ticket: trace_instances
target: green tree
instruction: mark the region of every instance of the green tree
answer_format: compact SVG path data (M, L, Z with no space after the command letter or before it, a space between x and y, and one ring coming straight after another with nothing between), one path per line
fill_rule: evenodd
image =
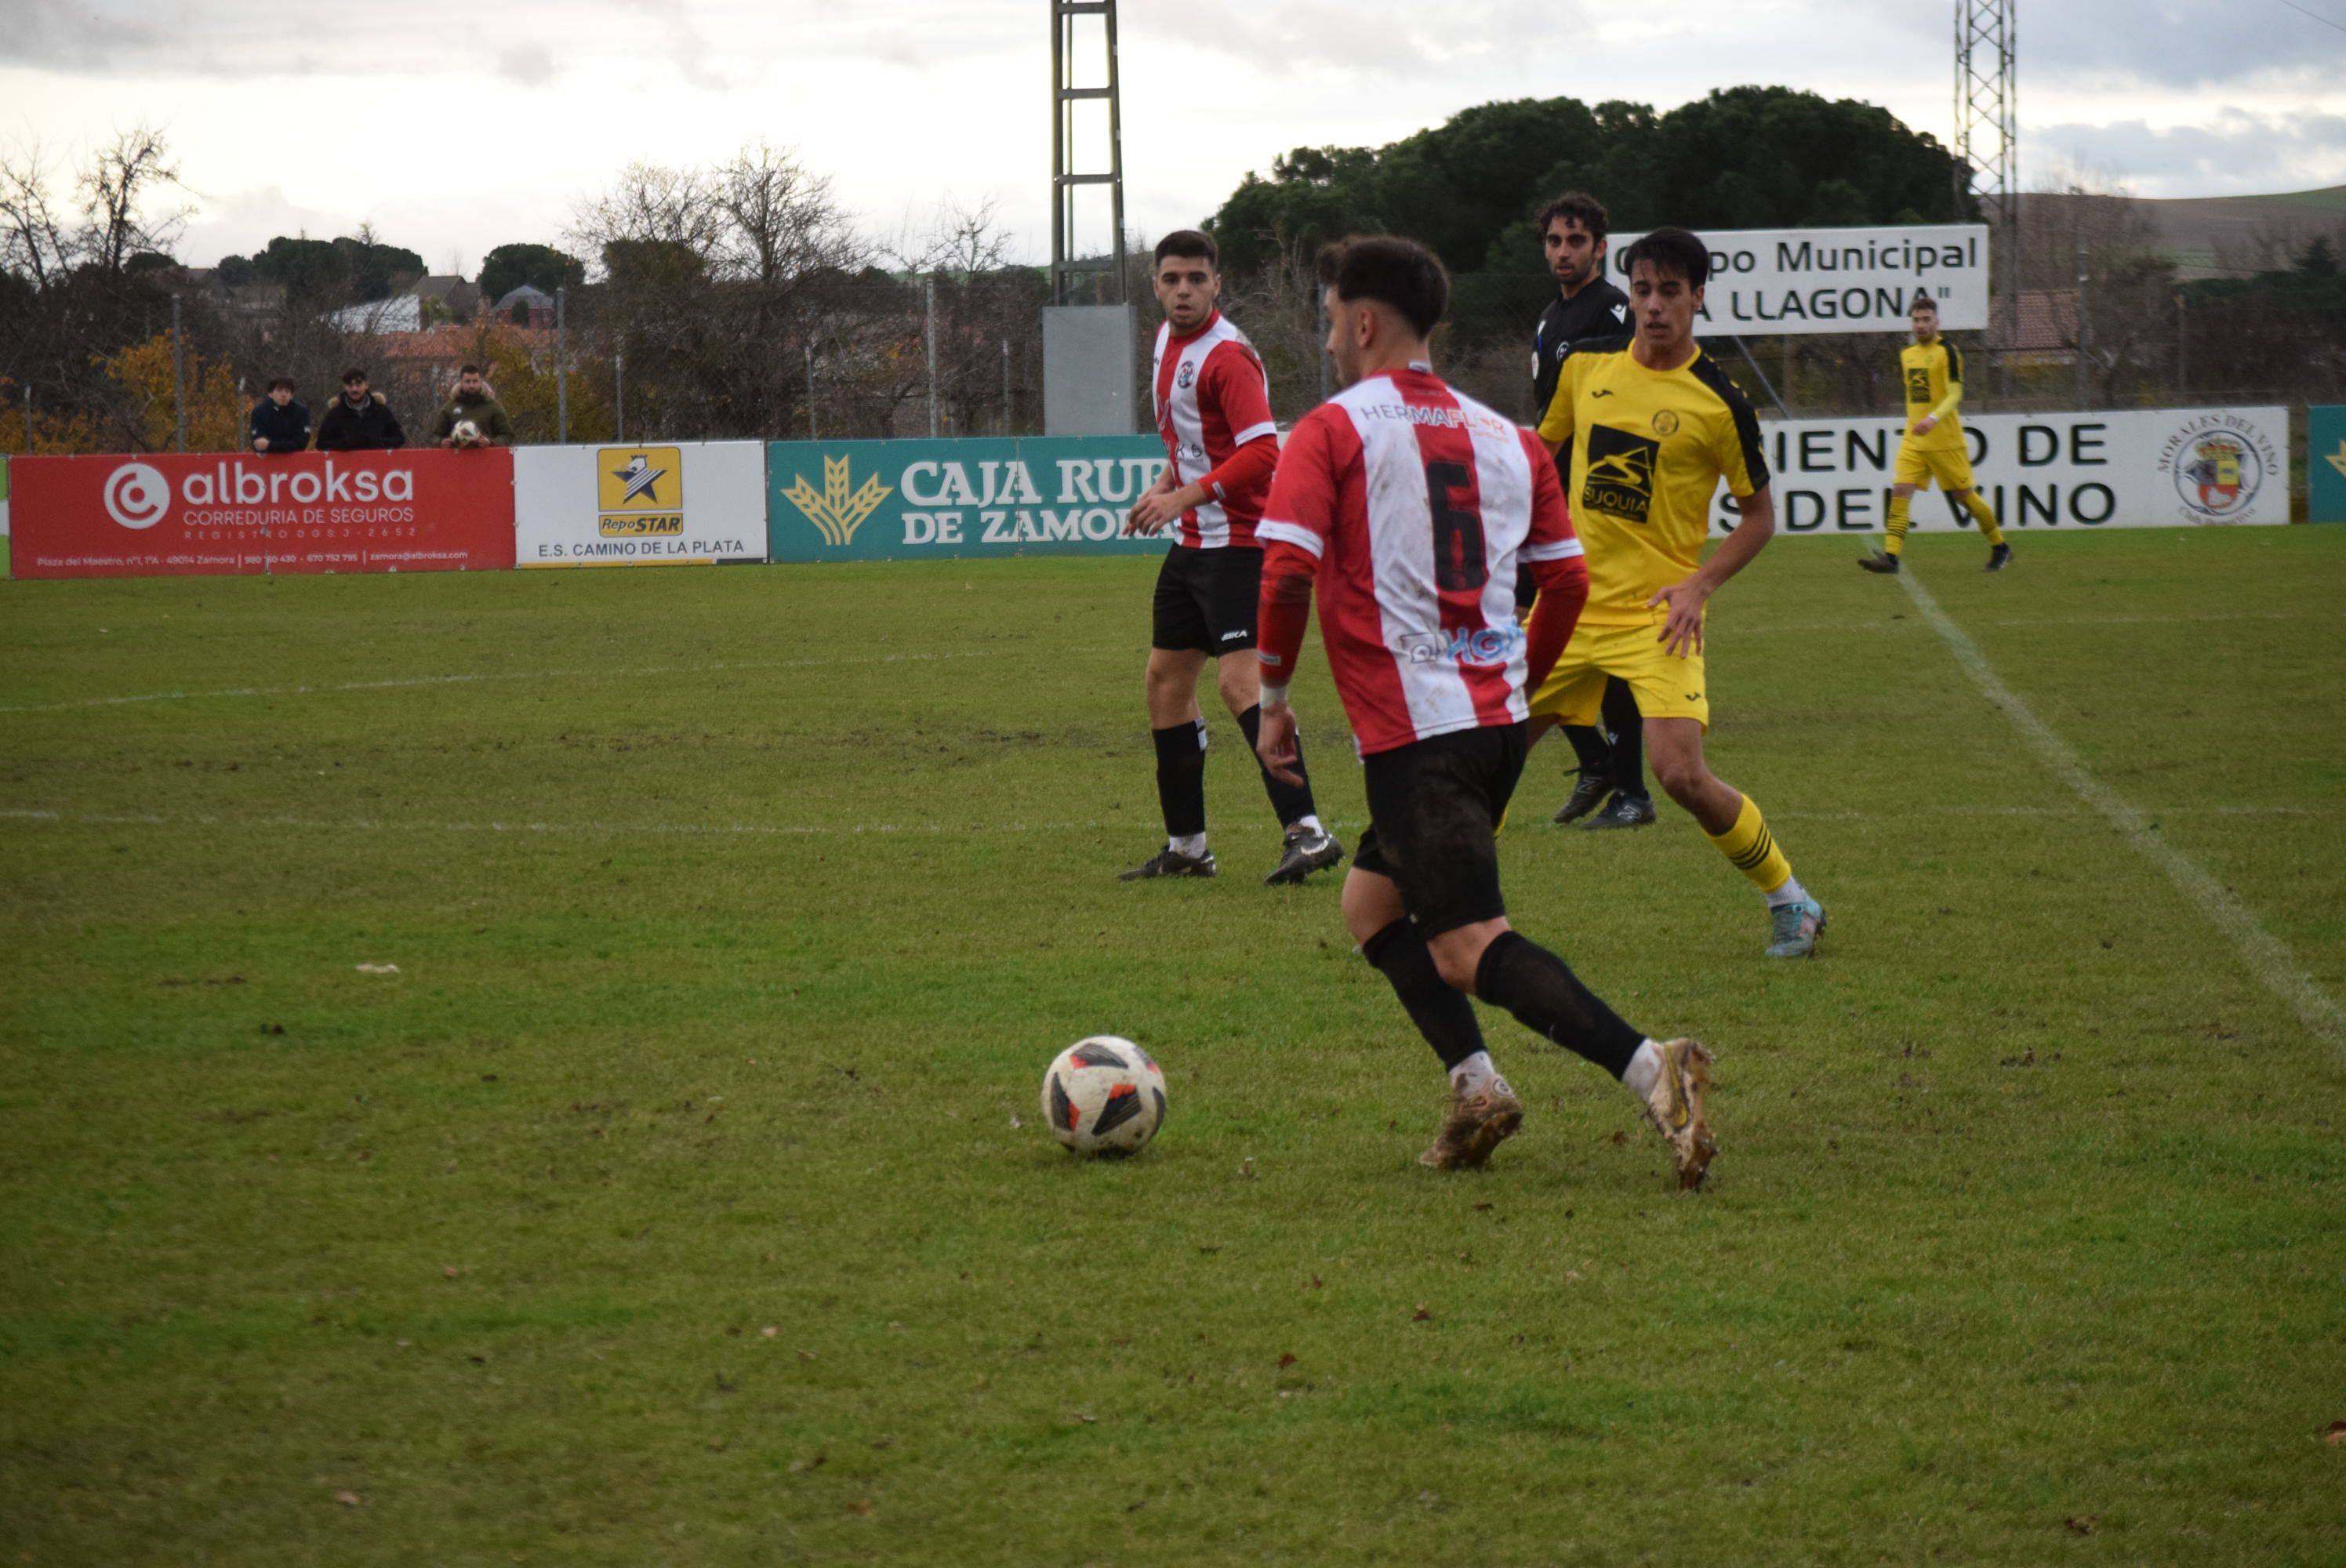
M537 243L510 243L493 249L484 256L478 281L482 292L492 303L519 286L530 285L550 294L563 285L575 291L584 283L585 266L582 260L556 248Z
M1614 101L1590 107L1570 97L1485 104L1382 148L1299 148L1274 161L1269 179L1250 174L1208 224L1224 249L1226 270L1250 276L1297 247L1305 250L1348 232L1399 231L1424 240L1455 270L1537 271L1539 250L1533 219L1545 201L1564 188L1584 188L1606 203L1619 229L1678 223L1697 229L1818 226L1974 216L1967 198L1955 212L1953 159L1945 148L1875 106L1780 87L1727 88L1659 116L1647 106Z

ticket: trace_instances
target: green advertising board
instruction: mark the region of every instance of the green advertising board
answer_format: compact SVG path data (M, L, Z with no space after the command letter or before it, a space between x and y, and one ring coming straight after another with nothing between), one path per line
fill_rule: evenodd
M1121 534L1126 513L1163 471L1167 459L1162 443L1148 436L771 443L767 454L769 558L775 562L862 561L1069 554L1159 555L1166 538L1131 539Z
M2346 405L2317 405L2309 409L2309 519L2314 522L2346 523Z

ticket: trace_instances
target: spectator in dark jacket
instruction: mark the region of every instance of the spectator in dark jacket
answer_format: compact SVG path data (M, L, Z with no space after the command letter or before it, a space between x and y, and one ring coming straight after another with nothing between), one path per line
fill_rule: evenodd
M506 411L489 390L476 364L463 365L456 392L440 412L434 431L434 439L444 447L511 446L515 431ZM474 428L467 433L459 433L468 423Z
M406 438L393 412L381 396L369 392L367 372L362 368L352 368L342 378L342 394L333 402L316 425L316 444L319 451L397 450L406 445Z
M302 452L308 445L311 433L311 415L305 405L294 400L294 382L282 376L270 382L267 397L253 406L249 425L253 451L267 454Z

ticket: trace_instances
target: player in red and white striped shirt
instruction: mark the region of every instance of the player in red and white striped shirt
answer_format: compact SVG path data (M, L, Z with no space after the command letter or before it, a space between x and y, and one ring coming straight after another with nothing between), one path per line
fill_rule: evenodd
M1526 689L1538 687L1569 638L1589 581L1554 467L1539 438L1448 387L1430 368L1426 341L1446 308L1449 283L1438 260L1413 240L1373 236L1328 247L1318 261L1331 328L1327 347L1347 390L1299 422L1281 456L1258 535L1265 545L1258 651L1263 674L1260 757L1275 777L1294 760L1290 683L1316 585L1330 667L1362 752L1371 820L1342 891L1345 922L1362 953L1385 975L1451 1076L1453 1105L1422 1163L1444 1169L1478 1166L1520 1125L1524 1109L1489 1057L1468 994L1480 997L1624 1080L1672 1145L1682 1187L1698 1186L1716 1149L1706 1122L1708 1052L1689 1039L1658 1043L1625 1023L1556 955L1510 929L1499 884L1494 834L1525 762ZM1517 559L1529 563L1542 591L1527 628L1514 619Z
M1217 660L1219 693L1253 749L1259 719L1255 626L1262 556L1254 534L1279 450L1265 372L1250 341L1215 307L1220 286L1216 242L1201 231L1180 229L1157 245L1153 288L1167 318L1156 341L1152 399L1169 464L1128 515L1125 532L1150 537L1171 525L1174 539L1160 570L1154 598L1147 690L1167 845L1157 855L1121 874L1123 880L1215 875L1216 862L1207 845L1203 776L1206 732L1196 689L1208 657ZM1344 849L1322 826L1300 758L1289 779L1261 778L1284 834L1280 859L1266 881L1293 884L1342 859Z

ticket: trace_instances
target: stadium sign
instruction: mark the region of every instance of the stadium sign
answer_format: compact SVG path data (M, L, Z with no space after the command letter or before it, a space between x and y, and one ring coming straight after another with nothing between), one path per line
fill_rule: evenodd
M10 570L18 577L453 570L509 567L514 565L512 453L506 449L428 450L325 453L25 457L11 464L15 524Z
M1167 539L1128 539L1121 532L1126 514L1165 468L1162 442L1143 436L1004 439L799 442L773 443L767 450L769 557L776 561L874 560L1062 554L1159 554Z
M1874 228L1704 231L1700 236L1711 251L1711 274L1696 326L1698 334L1761 336L1907 331L1912 302L1919 290L1936 300L1943 330L1982 330L1988 325L1989 229L1984 225L1915 225ZM1624 257L1641 232L1610 236L1609 263L1616 282L1627 290L1630 282Z
M763 561L766 554L765 444L756 442L518 448L514 453L516 564L522 567L681 565Z
M2103 412L1965 415L1963 423L1976 481L2004 530L2286 524L2290 516L2287 409L2264 409L2135 410ZM1762 447L1772 474L1779 530L1792 534L1868 534L1882 530L1902 426L1897 419L1762 421ZM1714 501L1714 532L1730 533L1737 514L1723 489ZM1918 494L1912 515L1917 527L1940 525L1941 507Z

